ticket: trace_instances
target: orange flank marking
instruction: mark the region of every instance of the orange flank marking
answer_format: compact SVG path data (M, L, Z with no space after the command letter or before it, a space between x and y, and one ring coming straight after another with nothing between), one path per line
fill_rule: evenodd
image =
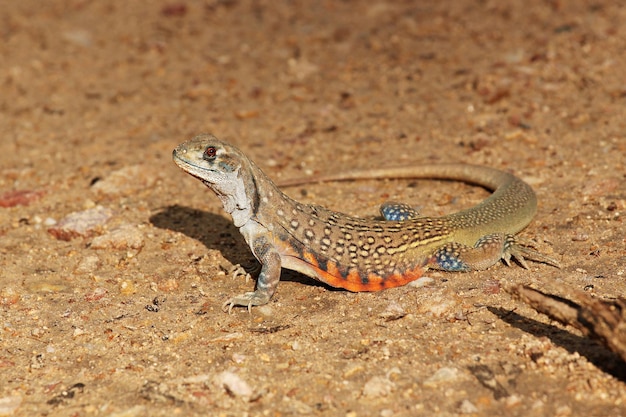
M308 263L316 269L320 268L319 267L319 264L315 256L311 253L307 251L306 250L303 254L304 261Z
M320 267L318 261L313 254L306 252L303 255L303 261L307 263L309 268L313 271L319 280L331 286L345 289L355 292L368 292L384 290L384 289L402 286L421 277L425 270L420 266L402 273L395 273L385 277L369 272L366 279L362 279L361 273L356 269L351 269L344 278L335 262L328 261L325 270Z
M363 280L358 270L354 269L350 270L346 278L343 278L338 272L336 264L329 262L327 271L315 268L322 281L332 286L346 289L355 292L368 292L384 290L384 289L402 286L421 277L424 271L420 266L403 274L397 273L384 277L378 275L373 273L368 273L367 278Z
M402 286L423 276L424 272L424 267L420 265L416 265L413 269L407 270L402 273L398 272L385 276L380 276L370 271L364 279L358 269L354 268L348 271L347 276L343 275L340 267L335 262L328 260L325 264L319 260L314 254L305 249L300 256L296 249L285 241L278 241L281 254L289 258L293 269L327 284L333 287L342 288L355 292L373 292L395 287Z
M335 262L329 261L327 264L326 272L332 276L334 277L341 278L341 274Z

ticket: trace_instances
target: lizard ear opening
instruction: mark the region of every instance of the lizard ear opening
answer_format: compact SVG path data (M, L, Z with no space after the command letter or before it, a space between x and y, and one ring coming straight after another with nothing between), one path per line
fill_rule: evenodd
M209 161L211 161L215 159L217 155L217 148L214 146L208 146L205 150L203 154L203 159Z

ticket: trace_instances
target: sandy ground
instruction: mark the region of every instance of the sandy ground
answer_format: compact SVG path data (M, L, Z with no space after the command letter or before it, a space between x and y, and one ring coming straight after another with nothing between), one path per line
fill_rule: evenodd
M148 1L6 1L0 11L0 415L49 416L244 415L429 416L475 415L494 416L626 416L626 366L607 350L571 328L560 326L512 299L502 288L522 282L541 288L578 288L604 300L624 295L626 259L623 213L626 209L626 8L613 1L270 1L258 0ZM200 132L211 132L238 145L275 180L348 169L440 162L466 162L512 171L533 185L540 201L539 213L522 236L563 263L561 269L534 263L529 270L499 265L478 273L430 273L431 283L366 294L333 290L290 272L268 306L225 314L219 306L229 297L253 289L254 282L228 276L235 263L254 268L254 259L216 197L170 161L175 145ZM465 184L430 181L367 181L288 188L294 198L369 217L387 199L407 201L431 216L452 212L479 202L488 192ZM68 222L78 228L74 234L63 228Z

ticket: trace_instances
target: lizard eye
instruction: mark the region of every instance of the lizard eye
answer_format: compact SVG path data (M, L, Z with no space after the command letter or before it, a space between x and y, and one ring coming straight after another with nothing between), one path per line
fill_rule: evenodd
M207 160L208 161L216 159L217 151L216 147L212 146L208 146L210 147L207 147L203 154L203 159Z

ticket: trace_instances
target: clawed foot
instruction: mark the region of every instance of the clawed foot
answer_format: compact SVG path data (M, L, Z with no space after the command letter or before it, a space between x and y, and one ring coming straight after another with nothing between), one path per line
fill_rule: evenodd
M234 306L238 306L247 307L249 314L251 311L251 307L256 306L263 305L269 302L270 296L259 292L260 291L248 292L244 294L230 298L222 306L222 310L230 314Z
M510 267L510 260L513 259L519 263L524 269L529 269L525 261L526 259L551 265L560 269L560 264L556 260L533 249L529 243L525 242L521 242L508 236L507 237L506 247L502 257L503 261Z

